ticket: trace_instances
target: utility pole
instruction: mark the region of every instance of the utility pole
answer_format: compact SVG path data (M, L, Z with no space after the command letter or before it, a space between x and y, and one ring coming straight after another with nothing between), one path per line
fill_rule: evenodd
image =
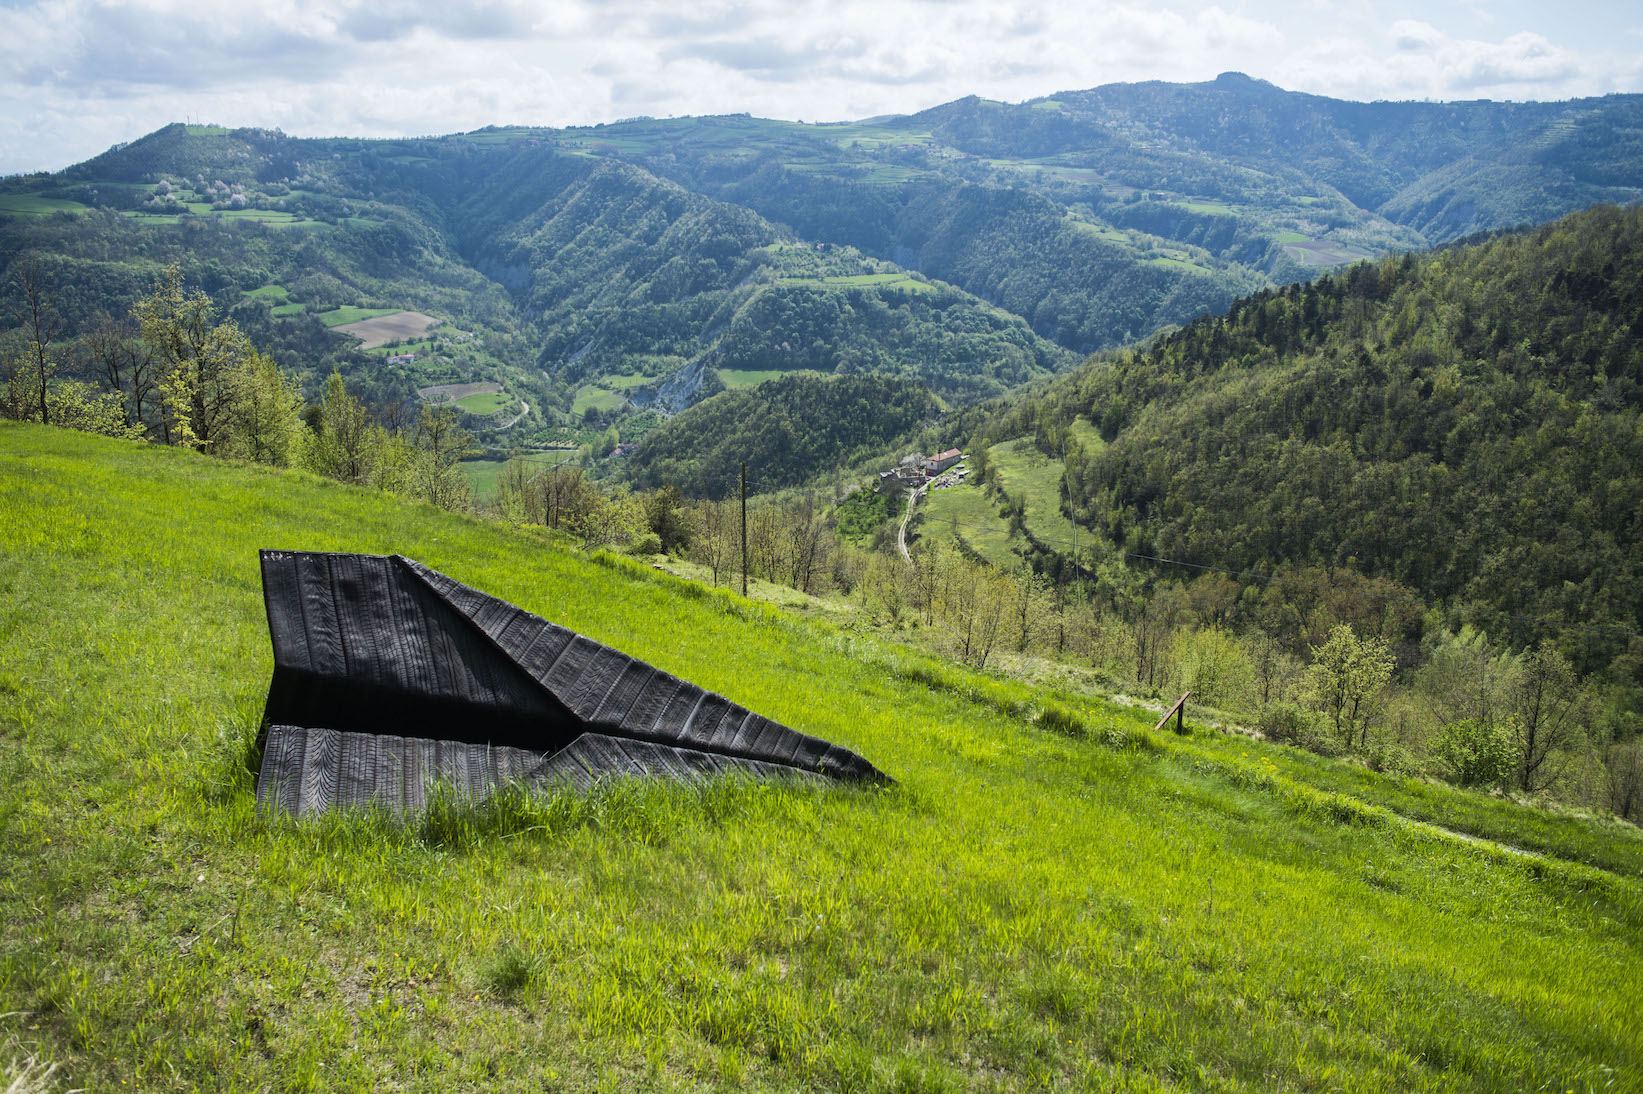
M748 557L747 522L747 465L745 460L742 460L740 470L741 518L742 594L746 598L748 590L747 581Z

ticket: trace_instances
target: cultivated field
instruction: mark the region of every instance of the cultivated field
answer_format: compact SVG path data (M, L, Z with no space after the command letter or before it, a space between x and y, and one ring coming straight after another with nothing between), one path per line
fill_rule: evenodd
M365 349L379 347L391 341L418 338L442 321L437 318L413 311L386 312L381 309L338 309L320 318L336 331L360 338ZM334 324L328 321L328 317L352 311L366 317L356 319L351 313L344 321Z

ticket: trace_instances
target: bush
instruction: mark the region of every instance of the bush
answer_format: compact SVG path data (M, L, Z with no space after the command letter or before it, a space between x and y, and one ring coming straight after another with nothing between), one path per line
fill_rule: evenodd
M1262 712L1258 725L1264 736L1273 741L1300 744L1314 734L1314 717L1293 704L1277 703L1269 706Z
M1503 782L1516 768L1518 753L1517 739L1510 722L1484 722L1473 719L1464 719L1447 725L1436 741L1433 751L1449 780L1463 786L1491 785Z
M663 544L661 539L655 532L645 532L635 537L626 549L630 554L638 556L648 556L663 554Z
M1373 771L1401 776L1415 775L1420 773L1421 765L1411 752L1400 745L1388 743L1377 746L1370 754L1368 758L1369 765Z
M1275 703L1263 710L1258 726L1267 739L1294 745L1321 755L1332 757L1341 754L1340 742L1326 731L1323 721L1317 714L1289 703Z

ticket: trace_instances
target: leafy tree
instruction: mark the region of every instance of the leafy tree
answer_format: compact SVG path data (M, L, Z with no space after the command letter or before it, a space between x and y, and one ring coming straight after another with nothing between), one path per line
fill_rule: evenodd
M1308 672L1308 683L1315 703L1332 721L1336 734L1347 747L1367 745L1367 732L1378 702L1391 678L1395 660L1385 640L1374 637L1358 637L1346 623L1332 629L1326 642L1313 650L1313 660Z
M166 443L198 448L214 453L225 443L234 394L231 376L254 353L249 340L232 320L219 321L216 306L206 292L186 287L179 267L172 264L162 274L149 293L132 306L132 316L158 364L162 408L161 431Z
M223 454L277 466L289 466L301 452L305 429L301 414L305 404L299 385L295 379L285 375L271 357L254 350L230 369L227 381L229 396L227 418L219 447Z

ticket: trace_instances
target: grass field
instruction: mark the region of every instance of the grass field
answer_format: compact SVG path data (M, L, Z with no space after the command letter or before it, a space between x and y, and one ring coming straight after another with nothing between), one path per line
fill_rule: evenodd
M76 212L88 210L90 207L82 203L66 199L49 198L31 194L0 194L0 215L45 215L61 211Z
M246 290L241 294L247 298L268 301L283 305L288 300L288 290L284 287L276 284L261 287L253 290Z
M426 354L432 352L436 344L434 340L425 340L402 343L397 345L373 347L366 351L375 356L382 357L395 356L405 354Z
M1001 487L1012 497L1025 500L1025 526L1032 535L1059 550L1068 551L1076 540L1081 552L1090 549L1090 531L1076 528L1060 511L1060 483L1064 468L1061 460L1044 457L1027 437L992 446L988 451ZM926 516L924 535L945 534L938 522L950 522L971 548L988 561L998 565L1013 565L1018 559L1008 533L1008 521L999 515L997 503L987 499L979 486L967 484L928 492L919 508ZM1093 453L1105 447L1099 433L1086 418L1075 419L1070 434Z
M941 490L930 490L921 501L918 510L926 517L921 528L921 536L946 541L954 532L984 559L997 565L1008 566L1020 560L1012 548L1007 520L999 516L997 505L985 497L980 486L965 484Z
M1087 529L1078 529L1062 514L1060 506L1060 484L1064 468L1060 460L1046 457L1038 451L1029 437L994 445L989 451L1000 484L1011 497L1025 499L1025 526L1037 538L1063 551L1069 551L1076 538L1082 549L1089 549L1089 533Z
M838 275L815 277L792 276L778 278L778 283L783 285L834 288L858 288L873 287L901 292L928 293L938 292L937 287L904 273L874 273L870 274Z
M578 389L572 407L572 414L579 417L590 407L606 413L619 409L625 402L625 396L605 389L595 384L588 384Z
M1636 985L1643 977L1643 899L1637 882L1579 865L1527 858L1418 827L1252 742L1151 734L1145 715L958 670L856 632L692 586L640 564L572 551L542 538L311 478L14 423L0 423L0 833L0 1013L11 1053L56 1061L63 1090L660 1090L1615 1091L1643 1086ZM246 764L271 666L255 556L259 546L403 553L796 727L858 750L900 780L887 792L728 783L686 788L614 784L586 796L507 797L487 809L448 802L410 823L365 814L300 824L256 814ZM1521 835L1513 806L1494 814L1510 843ZM1372 792L1402 802L1405 790L1390 780Z
M275 306L270 309L270 314L275 317L287 317L302 314L306 309L306 305L298 303L289 303Z
M495 496L497 478L507 460L479 459L462 461L459 465L468 479L476 497L483 499L488 499Z
M365 308L353 306L340 306L334 309L319 313L318 317L325 326L333 328L366 320L399 314L400 309L390 308Z
M490 415L516 404L516 400L504 393L479 393L459 399L455 404L465 413L477 415Z
M716 371L727 388L735 389L753 386L785 375L784 370L742 370L721 368Z

